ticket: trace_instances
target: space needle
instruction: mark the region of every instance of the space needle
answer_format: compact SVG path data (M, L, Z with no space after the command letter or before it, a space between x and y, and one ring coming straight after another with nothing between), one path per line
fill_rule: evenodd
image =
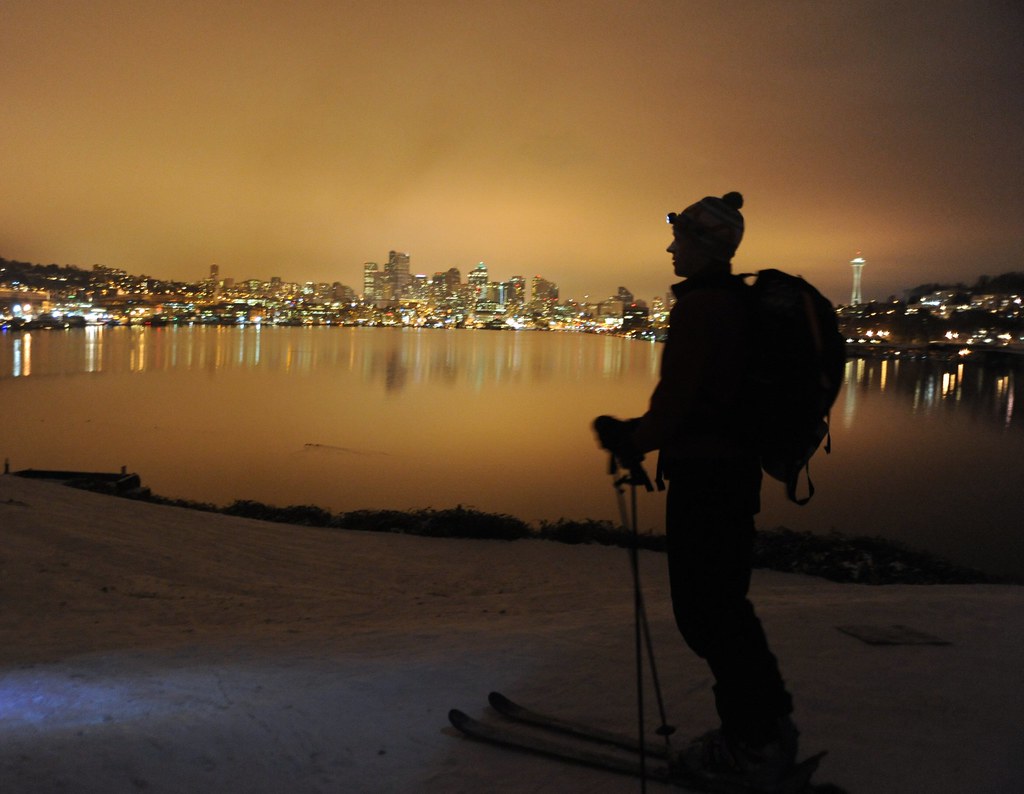
M861 288L861 271L867 261L861 256L859 251L857 255L850 263L853 269L853 283L851 299L851 306L863 304Z

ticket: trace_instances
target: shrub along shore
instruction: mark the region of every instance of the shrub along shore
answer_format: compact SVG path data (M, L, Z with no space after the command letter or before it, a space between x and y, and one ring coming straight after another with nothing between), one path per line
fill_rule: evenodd
M629 547L636 543L644 550L664 551L664 535L645 533L637 534L610 521L557 519L533 525L514 516L484 512L461 506L447 509L393 510L364 510L336 513L312 505L273 506L250 500L238 500L226 506L158 496L143 487L119 495L165 505L287 524L336 529L399 533L433 537L491 539L500 540L540 539L571 544L596 544ZM870 584L944 584L1019 583L1011 579L994 577L879 537L851 537L836 533L820 535L781 528L759 530L755 540L754 567L811 575L838 582Z

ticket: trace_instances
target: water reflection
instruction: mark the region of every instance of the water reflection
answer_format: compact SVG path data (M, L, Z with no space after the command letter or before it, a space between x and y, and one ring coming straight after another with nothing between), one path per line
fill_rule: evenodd
M12 377L30 376L31 372L31 334L27 334L22 337L14 340L12 355Z
M889 359L852 359L847 362L845 374L846 389L839 408L845 428L853 426L864 396L873 391L893 393L906 400L912 413L928 415L953 410L962 411L982 419L995 420L1003 426L1022 426L1022 415L1013 413L1023 381L1021 368L1024 362L995 364L968 360L949 361L922 359L911 360Z
M630 416L641 412L656 380L662 346L618 338L564 333L327 328L184 328L164 327L0 334L0 392L9 417L1 453L17 467L106 470L130 464L158 494L226 504L235 499L255 499L273 504L314 504L333 510L469 506L533 520L564 517L618 520L604 457L594 443L589 420L602 412ZM1018 531L1024 446L1021 413L1014 410L1022 380L1020 368L984 364L965 361L851 360L833 418L834 454L813 461L816 496L807 508L792 507L776 482L765 485L759 526L883 535L994 571L1024 572L1024 545ZM663 494L644 496L641 521L643 528L661 532Z
M561 339L559 344L535 344L544 333L338 328L241 328L220 326L187 328L88 328L81 330L4 334L0 339L0 379L83 374L136 374L173 371L205 371L211 373L239 370L306 376L318 371L351 372L391 393L431 383L480 391L487 384L592 378L617 379L630 376L647 383L656 378L661 346L613 339ZM846 428L854 426L865 395L873 391L896 394L908 402L911 412L925 414L957 409L1010 426L1022 424L1022 414L1013 412L1024 384L1019 362L987 363L972 360L858 359L846 362L844 394L834 412Z
M544 333L338 328L242 328L219 327L99 328L4 335L0 344L0 378L91 373L134 374L180 370L213 372L239 370L306 375L325 370L346 371L380 383L389 393L432 382L481 390L485 384L598 376L615 379L628 375L648 378L656 375L660 348L648 343L623 344L610 336L595 346L593 337L556 345L531 345L529 357L524 352L529 336L536 337ZM39 364L33 369L33 344Z

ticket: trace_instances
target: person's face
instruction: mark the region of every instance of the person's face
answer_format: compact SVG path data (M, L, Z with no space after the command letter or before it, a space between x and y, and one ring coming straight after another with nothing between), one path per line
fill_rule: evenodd
M681 278L687 278L693 276L706 266L711 260L708 248L693 237L687 234L673 235L673 240L666 250L671 254L675 275Z

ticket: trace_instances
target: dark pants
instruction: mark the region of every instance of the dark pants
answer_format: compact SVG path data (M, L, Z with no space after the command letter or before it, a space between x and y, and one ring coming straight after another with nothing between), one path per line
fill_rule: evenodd
M668 471L670 482L667 500L668 561L673 607L677 625L690 648L707 661L716 681L714 693L724 732L757 746L773 739L778 718L792 713L792 703L751 602L747 598L751 575L755 515L759 509L761 470L756 458L716 460L705 459L672 466Z

